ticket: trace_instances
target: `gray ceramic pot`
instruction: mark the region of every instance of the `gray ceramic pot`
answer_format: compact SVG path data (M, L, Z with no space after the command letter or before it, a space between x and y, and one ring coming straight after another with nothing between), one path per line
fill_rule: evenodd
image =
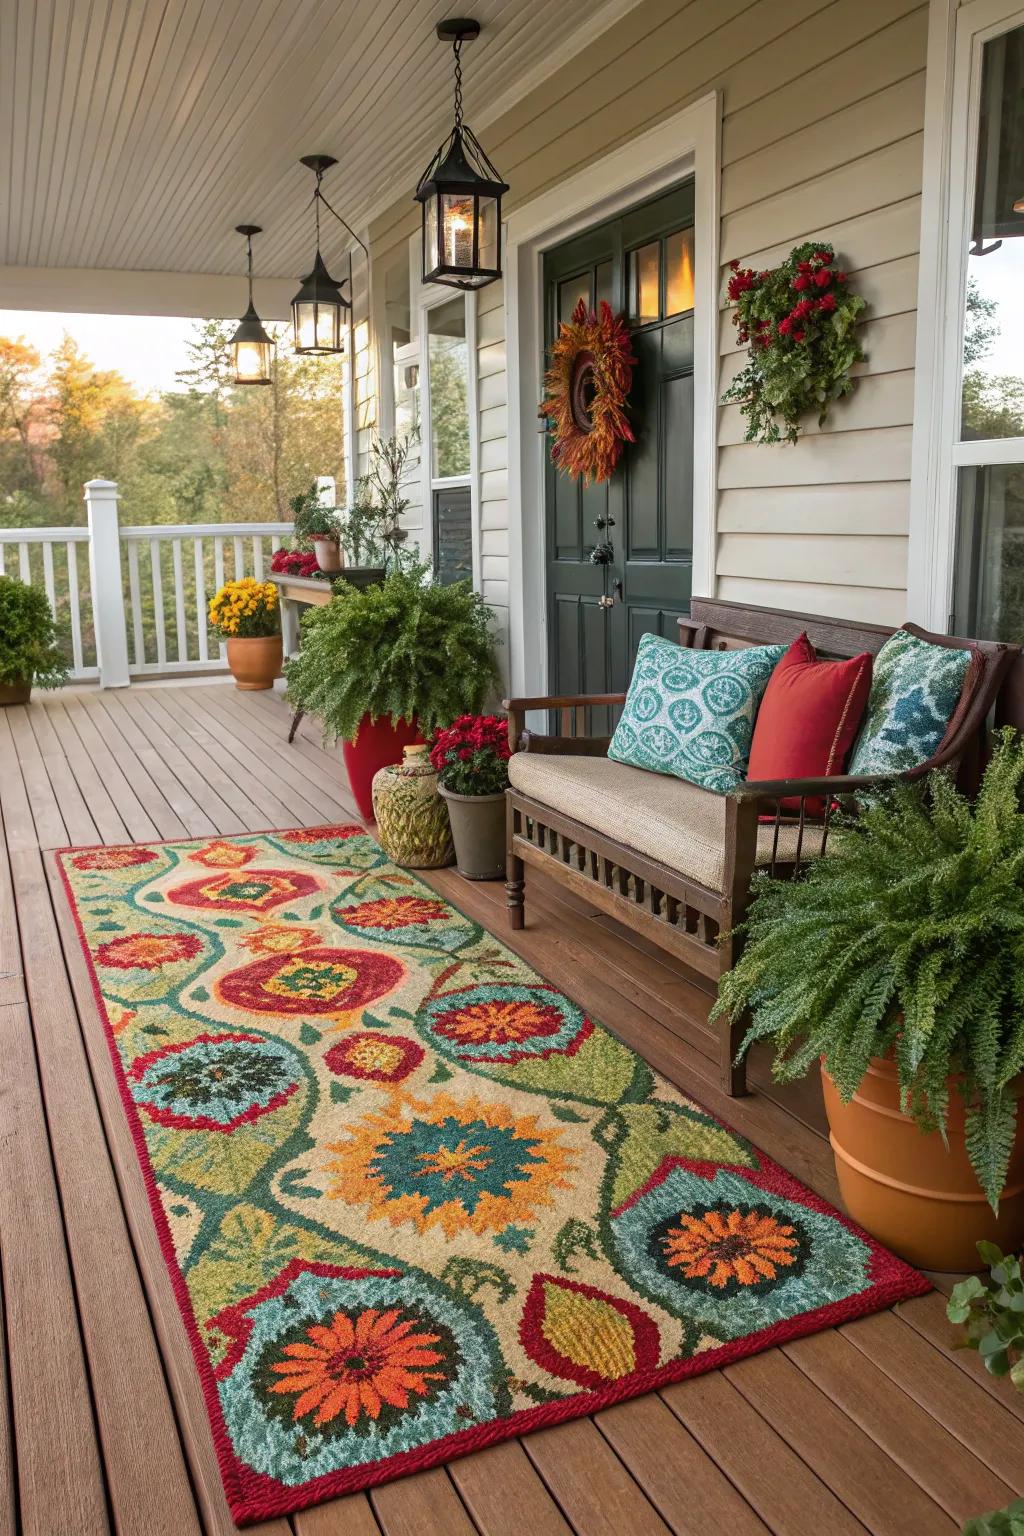
M496 794L472 796L458 794L439 786L439 792L447 802L456 856L457 871L466 878L473 880L503 879L505 874L505 795L503 791Z

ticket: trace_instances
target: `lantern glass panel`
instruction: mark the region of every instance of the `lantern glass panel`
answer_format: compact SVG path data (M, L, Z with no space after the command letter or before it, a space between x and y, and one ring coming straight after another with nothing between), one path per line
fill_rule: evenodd
M479 246L478 267L490 271L496 271L499 265L498 256L498 199L491 197L482 196L478 199L479 213Z
M441 195L442 211L442 258L444 266L467 271L474 267L474 244L475 210L473 194L446 194Z
M272 348L270 342L246 341L235 342L235 381L240 384L269 382L270 377Z
M424 204L424 244L423 261L424 275L435 271L439 264L438 223L438 206L440 199L432 194Z

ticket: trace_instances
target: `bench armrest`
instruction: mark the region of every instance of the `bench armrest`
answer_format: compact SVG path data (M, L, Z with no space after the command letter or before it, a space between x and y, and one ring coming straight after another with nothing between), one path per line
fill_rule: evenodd
M503 700L509 719L509 740L513 752L527 750L560 754L601 755L606 752L611 737L590 735L588 731L588 709L621 706L627 697L624 692L602 694L518 697ZM533 735L525 727L526 713L533 710L558 710L560 730L557 736Z

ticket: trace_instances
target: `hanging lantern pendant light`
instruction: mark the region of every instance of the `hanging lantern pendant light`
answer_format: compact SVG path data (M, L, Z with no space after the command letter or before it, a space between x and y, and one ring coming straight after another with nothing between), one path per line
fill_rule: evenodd
M236 225L236 232L244 236L247 243L248 307L231 340L234 360L235 385L270 385L274 344L264 328L254 307L253 294L253 270L252 237L262 232L260 226Z
M463 118L461 50L464 42L478 37L481 25L472 19L453 18L437 24L438 39L452 43L455 63L454 126L420 180L415 196L422 206L422 261L423 281L465 289L478 289L501 277L500 241L501 223L501 198L508 188Z
M325 355L338 354L344 351L343 319L345 310L351 308L350 302L342 295L341 285L330 276L320 253L320 208L322 203L333 213L322 192L321 185L325 171L337 163L334 157L327 155L302 156L300 163L315 172L316 182L313 198L316 227L316 252L313 266L292 302L293 328L295 352L304 355Z

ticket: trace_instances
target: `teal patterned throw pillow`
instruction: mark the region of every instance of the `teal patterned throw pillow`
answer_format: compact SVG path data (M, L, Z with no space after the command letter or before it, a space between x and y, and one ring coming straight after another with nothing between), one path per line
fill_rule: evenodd
M608 750L608 756L621 763L683 778L703 788L725 794L734 789L746 772L756 713L771 674L785 652L785 644L726 651L694 651L652 634L642 636L622 716Z
M856 741L847 770L851 776L901 772L925 762L937 751L959 700L971 657L971 651L935 645L901 628L883 644L874 663L873 678L864 722Z

